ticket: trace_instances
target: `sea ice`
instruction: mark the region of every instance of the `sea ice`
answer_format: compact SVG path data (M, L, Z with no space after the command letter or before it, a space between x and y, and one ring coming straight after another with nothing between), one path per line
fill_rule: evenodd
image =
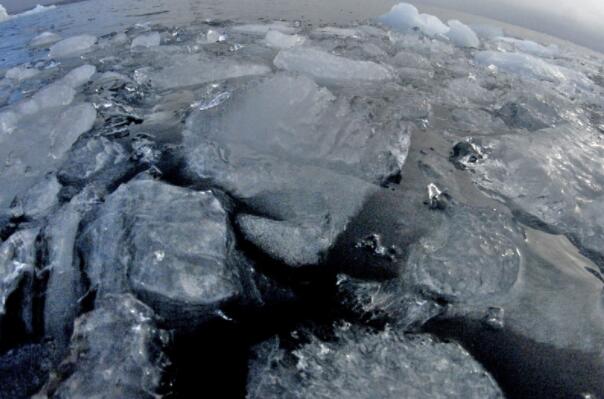
M458 205L453 205L446 211L450 215L440 228L436 229L432 234L423 238L410 249L409 258L403 278L413 286L435 297L441 298L449 302L458 302L507 292L515 282L519 271L520 258L517 246L522 240L522 235L514 226L513 222L505 216L489 210L482 211L465 209ZM463 254L458 251L463 246Z
M547 62L531 55L520 53L509 53L490 51L483 51L476 54L475 59L478 64L486 66L494 66L502 71L517 74L523 77L541 79L555 83L563 84L568 83L575 85L581 88L589 89L593 84L582 72L576 71Z
M437 398L461 397L468 398L503 398L502 393L490 375L463 349L457 344L440 342L428 336L402 334L391 330L375 333L352 327L336 327L336 339L325 342L313 336L299 348L290 352L280 348L278 337L256 346L250 366L247 390L247 399L257 399L282 397L292 399L344 397L354 399L369 399L378 396L385 399L430 397Z
M0 208L7 207L15 195L22 193L34 184L47 172L51 171L61 162L67 151L81 134L91 129L96 119L96 110L89 104L81 104L62 108L55 108L42 111L37 113L35 118L21 118L16 124L12 134L0 137L0 154L2 159L6 160L0 171L0 179L3 189L0 195Z
M42 393L46 397L77 398L98 396L101 391L103 397L138 398L156 397L155 392L159 389L164 369L169 365L163 351L169 340L165 331L157 329L155 315L151 309L131 295L110 295L99 299L95 309L79 317L75 323L69 354L57 369L67 372L54 372Z
M60 78L59 82L75 89L90 81L92 77L97 71L96 67L92 65L87 64L76 68L72 70L61 79Z
M507 37L499 37L497 40L502 43L506 43L511 45L518 51L532 55L536 56L541 57L551 58L559 54L559 49L557 45L552 44L548 46L542 45L530 40L523 40Z
M308 78L278 74L254 84L208 114L197 112L188 119L185 134L188 168L194 179L209 180L263 215L267 220L248 216L237 219L246 237L268 253L292 266L300 266L318 263L350 219L362 205L363 199L381 184L399 176L408 151L411 127L403 122L391 119L395 107L361 97L337 97Z
M242 294L237 261L233 246L234 237L229 225L226 212L216 197L210 192L197 192L150 180L142 179L123 185L110 195L97 213L96 218L80 237L80 248L86 252L86 273L98 295L133 292L156 310L160 315L173 323L183 323L190 327L204 321L223 304L237 300Z
M290 48L302 45L306 40L303 36L295 35L291 35L285 34L275 30L272 30L267 33L264 40L267 45L274 48L283 49Z
M438 18L432 15L426 14L420 14L416 7L407 3L399 3L393 7L388 13L379 17L379 21L392 28L398 31L406 33L414 29L418 29L423 33L431 37L441 35L445 35L449 32L450 28L446 25Z
M480 41L475 32L468 26L457 20L451 20L447 22L450 29L445 35L456 45L460 47L464 47L477 48L480 46Z
M149 78L152 84L161 89L171 89L199 85L205 83L222 80L241 77L257 75L262 75L270 72L270 68L265 65L247 62L239 62L235 59L221 58L213 59L203 54L198 54L194 55L177 55L173 57L168 65L166 65L160 70L149 73Z
M84 282L76 250L75 242L83 215L89 210L94 201L90 201L89 193L83 193L82 195L74 197L71 202L65 205L50 218L47 226L43 231L43 236L46 243L47 257L43 268L49 272L44 299L44 329L46 336L53 339L53 352L52 357L56 362L62 360L69 345L69 341L73 330L73 324L80 311L79 301L85 293Z
M40 229L35 227L18 231L10 236L7 240L0 244L0 288L0 346L6 346L5 340L10 337L9 331L2 331L8 326L3 322L6 317L20 322L23 326L26 334L31 334L33 330L33 294L32 287L36 269L36 260L37 254L36 242ZM7 301L15 292L20 292L21 303L11 309L7 309ZM10 310L17 314L6 313ZM21 338L25 340L26 336Z
M161 42L161 37L159 32L152 32L144 34L138 36L133 40L131 45L131 49L142 48L146 48L159 46Z
M295 48L280 51L274 61L274 66L288 71L302 73L313 77L320 80L333 81L383 81L392 79L394 74L386 67L370 61L358 61L334 55L319 49L311 48Z
M33 67L26 65L21 65L16 67L15 67L8 70L5 75L5 78L10 79L16 82L21 82L21 81L30 79L34 77L39 74L39 70Z
M280 21L276 21L268 24L251 24L237 25L231 28L232 31L235 32L246 34L264 36L270 31L278 31L285 34L293 34L297 31L290 23Z
M63 40L50 47L49 57L56 59L73 57L87 52L91 50L98 39L94 36L86 34L72 37Z
M11 211L15 217L24 217L30 220L36 220L46 216L57 207L59 200L59 193L62 187L55 175L46 175L40 182L36 184L24 194L16 197L11 206Z
M32 39L29 44L32 47L45 47L55 43L61 40L61 38L58 34L51 32L43 32Z

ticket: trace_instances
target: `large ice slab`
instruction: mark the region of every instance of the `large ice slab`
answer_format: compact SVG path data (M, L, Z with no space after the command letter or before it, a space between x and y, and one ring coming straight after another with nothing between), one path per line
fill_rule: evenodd
M428 336L403 335L393 331L374 333L353 328L348 330L339 326L335 342L324 342L315 337L295 351L288 352L280 347L277 337L258 346L250 366L247 390L247 399L258 399L272 397L285 397L293 399L342 397L360 399L379 398L418 398L422 397L439 398L461 397L468 398L503 398L502 393L492 378L474 359L457 344L439 342Z
M339 56L334 55L319 49L303 47L293 49L283 50L277 55L274 61L274 66L288 71L302 73L313 77L320 80L337 81L383 81L392 79L394 74L386 67L370 61L358 61Z
M50 49L49 57L58 59L78 56L91 50L98 39L94 36L86 34L72 37L63 40L51 46Z
M205 83L222 80L241 77L257 75L262 75L270 72L270 67L258 63L242 62L220 58L211 58L204 54L196 54L194 55L177 55L173 57L169 64L164 66L158 71L151 72L149 76L151 83L161 89L169 89L199 85Z
M457 302L507 293L516 281L519 272L521 259L518 246L522 241L522 234L508 217L489 210L473 210L454 205L448 208L448 216L440 227L431 234L421 239L410 251L409 258L403 277L411 286L434 297L443 299L449 302ZM463 252L458 251L463 246Z
M591 82L583 73L550 63L528 54L514 52L510 53L506 52L487 51L483 51L476 54L475 59L478 64L486 66L496 66L499 70L529 78L540 79L556 83L569 83L586 89L592 86Z
M46 31L40 34L35 37L31 40L29 45L32 47L45 47L53 44L61 40L61 36L55 33Z
M225 210L212 192L196 192L150 180L137 180L121 186L112 194L98 211L95 219L81 236L80 248L86 253L86 273L98 296L113 293L134 292L168 320L186 322L190 326L205 319L225 303L236 301L242 294L237 261L234 252L232 235Z
M581 246L601 254L604 243L601 214L597 210L604 202L602 194L604 187L604 169L600 160L604 155L601 140L597 133L576 129L571 126L562 126L554 128L545 129L534 132L529 135L508 135L486 140L482 143L489 154L471 169L476 172L472 177L479 186L491 193L495 193L507 199L523 211L575 238Z
M273 221L249 217L241 218L239 222L247 237L276 258L294 266L317 263L362 204L365 197L378 188L374 184L385 183L399 176L407 154L412 127L396 119L393 107L361 97L336 96L307 78L285 75L277 75L259 81L209 112L198 111L189 118L185 135L188 168L194 179L210 181L246 203L261 215ZM381 134L373 134L379 125ZM281 236L285 230L291 234ZM304 243L312 237L312 243Z
M38 181L47 172L51 171L59 165L66 153L81 134L91 129L96 119L96 112L93 106L89 104L81 104L63 108L54 108L38 112L35 118L19 118L9 134L0 135L0 155L6 161L0 170L0 178L3 188L0 198L0 207L7 207L15 196L23 192ZM62 102L72 98L59 99L55 90L50 90L42 96L38 97L34 96L36 105L45 106L56 101Z

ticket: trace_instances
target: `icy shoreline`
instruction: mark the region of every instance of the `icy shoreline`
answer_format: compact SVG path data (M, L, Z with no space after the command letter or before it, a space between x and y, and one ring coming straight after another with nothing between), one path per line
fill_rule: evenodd
M200 21L182 26L142 23L112 34L38 32L27 49L35 60L7 69L0 86L0 283L0 396L81 398L103 391L107 397L190 397L193 391L230 397L352 398L397 397L566 397L604 394L604 300L604 222L599 211L604 205L604 123L602 58L508 36L502 30L473 27L453 19L445 22L403 3L374 23L318 26L300 21Z

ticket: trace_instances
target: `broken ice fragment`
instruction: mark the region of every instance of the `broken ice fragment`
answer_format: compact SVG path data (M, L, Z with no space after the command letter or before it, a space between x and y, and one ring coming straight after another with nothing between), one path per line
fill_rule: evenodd
M458 205L448 208L448 217L441 227L419 241L411 250L404 277L410 284L435 297L451 302L464 301L507 292L515 282L520 269L520 256L517 248L522 241L522 236L509 217L494 211L468 208Z
M486 314L484 318L484 323L490 328L496 330L500 330L504 328L504 316L505 312L503 308L497 307L489 307Z
M476 164L480 160L484 158L484 154L482 150L479 145L473 142L468 140L457 143L453 148L450 154L449 159L458 169L463 170L472 165L470 164Z
M460 47L464 47L477 48L480 46L480 41L474 31L468 26L457 20L451 20L447 22L450 29L445 35L456 45Z
M159 46L161 41L161 37L159 32L150 32L136 37L132 42L131 49L144 48L154 47Z
M336 327L335 340L324 342L311 335L309 342L292 351L280 348L279 339L275 338L257 346L249 366L247 399L255 399L285 397L293 399L341 397L364 399L379 397L387 399L428 397L433 398L461 397L479 399L504 397L491 376L464 350L458 344L440 342L426 335L405 335L389 330L375 333L354 327L342 326Z
M400 250L394 245L389 248L383 245L382 241L382 237L378 234L371 234L371 235L360 241L355 244L355 248L359 248L368 250L377 256L393 261L400 255Z
M34 77L39 74L39 70L33 67L26 65L19 65L21 66L14 67L8 70L5 75L5 78L10 79L16 82L19 82L30 79Z
M166 333L155 326L155 315L151 309L130 295L110 295L99 299L94 310L79 317L75 324L69 354L58 370L66 371L53 373L51 379L42 393L51 397L74 398L93 397L102 392L104 397L137 398L156 397L164 370L169 364L163 352L166 345Z
M61 38L58 34L50 32L43 32L37 36L32 39L29 45L32 47L45 47L55 43L61 40Z
M440 209L442 210L446 208L448 201L448 195L440 190L434 183L430 183L427 188L428 194L427 205L432 209Z
M208 101L203 101L192 104L192 108L197 108L198 110L203 111L214 108L226 101L231 97L231 92L222 92L214 97Z
M76 36L65 39L51 46L50 50L49 57L56 59L73 57L82 54L91 50L92 46L96 43L97 39L95 36L85 34L85 35Z
M73 88L77 88L88 82L97 71L96 67L92 65L87 64L76 68L72 70L61 79L59 82Z
M420 14L416 7L407 3L400 3L394 6L389 12L379 17L379 21L392 28L401 32L408 32L414 29L418 29L427 36L433 37L439 35L445 35L450 29L442 21L433 15L425 14Z
M178 55L173 57L171 62L158 71L149 73L148 76L151 83L161 89L169 89L199 85L205 83L222 80L248 76L268 74L271 70L266 65L219 58L215 59L209 58L207 55L199 54L194 55Z
M34 313L33 304L33 282L35 274L37 258L37 251L36 242L39 232L39 228L32 228L14 232L8 239L0 244L0 349L10 343L6 341L10 336L8 329L12 330L13 334L24 335L19 338L25 340L28 334L33 334ZM13 308L7 310L7 304L10 297L20 290L20 302ZM9 326L3 321L9 319L13 322ZM6 313L10 311L15 314Z
M227 38L226 35L215 30L211 29L207 31L206 36L206 42L209 43L225 42Z
M100 295L133 291L162 316L174 323L179 322L192 326L204 321L215 310L223 304L237 300L242 294L232 236L226 212L212 192L196 192L149 180L135 180L118 188L98 211L97 217L81 237L80 247L85 249L87 273L93 287Z
M291 35L285 34L275 30L270 30L266 35L264 41L268 46L280 49L285 49L303 45L306 39L302 36L296 35Z
M274 65L278 68L293 72L297 72L309 75L320 80L335 81L381 81L393 79L393 75L387 67L378 64L371 61L358 61L343 57L337 56L321 50L313 48L300 47L280 51L274 61Z

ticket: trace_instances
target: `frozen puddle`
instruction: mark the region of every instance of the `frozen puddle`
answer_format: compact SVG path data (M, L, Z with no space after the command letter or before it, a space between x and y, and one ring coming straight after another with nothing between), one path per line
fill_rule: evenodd
M496 27L471 27L458 20L443 21L403 3L376 21L347 26L313 26L302 21L201 21L177 27L142 23L108 35L80 31L75 37L40 28L25 45L32 59L1 71L0 91L0 397L88 397L104 389L110 397L190 397L203 373L209 392L220 389L224 397L348 397L362 399L412 397L604 397L604 299L604 217L604 122L602 57L509 36Z

